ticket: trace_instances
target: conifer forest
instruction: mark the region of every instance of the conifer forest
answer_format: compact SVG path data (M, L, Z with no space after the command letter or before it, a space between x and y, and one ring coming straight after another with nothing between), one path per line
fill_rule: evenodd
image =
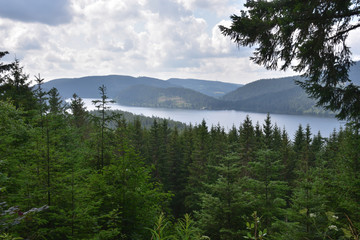
M264 122L255 123L249 118L227 132L220 126L208 126L205 121L198 125L181 128L169 126L168 121L155 119L150 128L145 128L138 118L130 122L110 109L105 86L99 86L99 99L93 102L97 109L96 113L87 111L81 98L75 94L68 104L63 101L56 88L44 92L41 75L34 77L35 85L30 87L30 78L24 72L19 62L15 61L7 70L5 65L1 65L2 73L0 88L0 212L0 239L182 239L206 239L217 240L256 239L360 239L360 138L358 128L350 125L327 136L311 132L311 126L299 126L295 136L289 136L286 131L273 124L270 114Z

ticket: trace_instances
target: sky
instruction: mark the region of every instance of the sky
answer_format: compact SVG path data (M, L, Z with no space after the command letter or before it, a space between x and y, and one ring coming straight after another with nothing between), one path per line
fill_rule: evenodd
M220 33L218 25L230 26L230 15L239 13L243 6L245 0L50 0L0 0L0 51L10 52L1 61L12 61L17 58L30 78L39 74L47 81L57 78L118 74L118 75L145 76L163 79L174 78L193 78L245 84L258 79L297 75L293 72L269 71L251 62L250 58L253 48L238 48L231 40ZM360 39L360 31L351 33L348 42L356 60L360 57L360 47L358 43Z

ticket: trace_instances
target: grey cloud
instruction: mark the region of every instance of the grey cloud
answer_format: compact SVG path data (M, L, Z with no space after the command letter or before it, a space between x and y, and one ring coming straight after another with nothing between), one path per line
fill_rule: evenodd
M202 8L209 8L211 7L211 3L209 1L205 0L196 0L195 3L196 6Z
M41 49L41 44L39 40L34 38L28 37L22 38L24 39L19 40L18 45L19 49L24 50L37 50Z
M148 6L151 11L157 13L159 13L160 16L168 18L178 18L182 16L188 16L192 14L191 12L187 10L182 6L173 0L153 0L148 2Z
M69 0L0 0L0 17L7 18L24 22L38 22L50 25L57 25L70 22L72 19L71 9Z

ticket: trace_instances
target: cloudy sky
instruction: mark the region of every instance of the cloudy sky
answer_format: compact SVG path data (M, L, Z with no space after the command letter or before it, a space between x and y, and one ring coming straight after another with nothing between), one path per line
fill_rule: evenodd
M146 76L166 79L174 77L183 78L196 78L237 83L247 83L262 78L267 78L294 75L293 72L285 72L268 71L252 63L249 59L252 51L247 48L238 48L227 38L222 35L218 29L218 25L229 25L229 15L239 12L243 7L244 0L0 0L0 52L5 50L11 52L2 61L11 61L16 57L20 60L25 70L31 77L40 73L47 81L56 78L115 74L137 76ZM360 48L357 43L359 34L351 34L349 41L355 57L360 55Z

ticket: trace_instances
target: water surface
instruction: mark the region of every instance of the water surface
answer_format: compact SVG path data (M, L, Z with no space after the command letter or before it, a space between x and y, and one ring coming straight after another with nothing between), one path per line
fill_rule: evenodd
M111 104L111 109L116 110L120 110L130 112L134 114L147 116L150 117L154 116L173 120L195 125L201 123L203 119L204 119L209 127L220 124L227 132L229 130L234 126L238 128L248 114L254 125L258 122L262 125L268 114L262 113L258 113L230 110L198 110L176 109L156 108L138 107L124 106L116 104ZM339 130L341 126L344 126L345 122L340 122L335 118L320 117L303 115L270 114L273 125L275 124L282 129L285 128L289 136L293 138L294 135L300 124L305 127L309 124L312 133L317 134L320 130L322 137L328 137L334 130ZM95 110L95 108L91 102L94 99L83 99L88 110Z

